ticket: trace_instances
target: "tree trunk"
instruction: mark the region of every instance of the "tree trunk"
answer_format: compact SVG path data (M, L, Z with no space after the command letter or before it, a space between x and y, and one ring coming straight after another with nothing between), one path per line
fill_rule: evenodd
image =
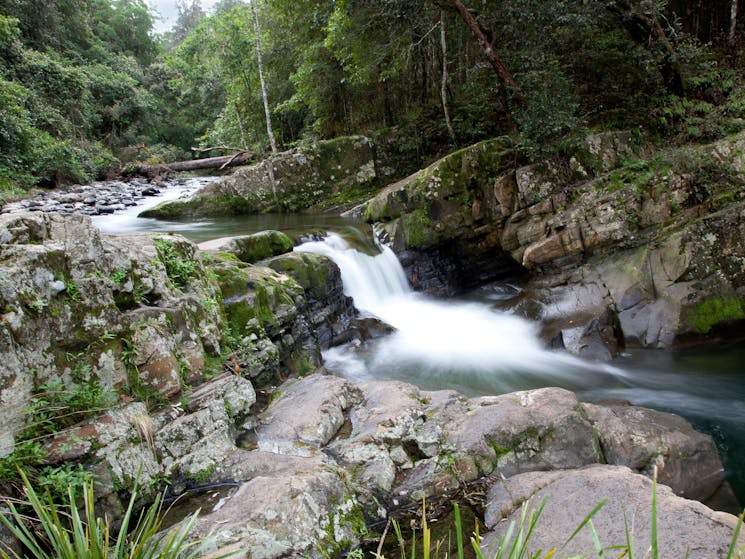
M451 141L455 143L456 139L450 116L447 95L448 70L447 59L447 47L445 21L445 15L443 10L440 11L440 33L442 57L442 66L441 97L445 121Z
M256 49L258 70L260 81L266 121L266 126L272 152L276 154L278 151L276 141L273 132L271 122L270 111L267 92L263 71L262 54L260 42L260 33L258 15L255 5L256 0L251 0L250 3L253 17L256 40Z
M728 38L728 42L730 46L734 46L736 37L736 32L738 9L738 0L732 0L731 3L730 26Z
M480 27L473 16L462 2L461 0L453 0L453 4L461 17L464 21L482 49L488 60L501 81L506 85L512 88L517 88L517 85L507 69L494 51L485 34Z
M645 13L645 5L634 5L628 0L617 0L606 7L619 17L634 41L648 48L650 38L654 39L661 50L662 59L659 64L659 70L665 86L670 92L680 96L685 96L686 86L683 72L677 52L661 24L654 7L650 5L649 13Z
M202 169L220 169L242 165L246 163L253 158L255 154L249 151L243 151L234 155L214 157L162 164L158 164L152 165L144 164L137 167L127 167L124 174L131 175L158 176L170 172L199 170Z
M234 106L237 122L238 122L241 139L241 145L245 150L247 147L246 138L244 124L237 101Z

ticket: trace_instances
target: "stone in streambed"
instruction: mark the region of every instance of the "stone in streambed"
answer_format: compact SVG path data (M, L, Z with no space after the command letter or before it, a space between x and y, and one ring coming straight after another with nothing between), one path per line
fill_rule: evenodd
M641 407L619 404L596 405L592 404L583 404L589 419L598 434L606 463L624 465L650 477L656 467L659 482L671 487L677 495L705 502L722 484L725 478L725 472L712 437L697 431L685 420L679 416Z

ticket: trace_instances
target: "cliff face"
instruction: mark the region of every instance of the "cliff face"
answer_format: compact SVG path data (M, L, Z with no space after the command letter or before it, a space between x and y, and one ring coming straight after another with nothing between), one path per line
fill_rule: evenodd
M709 145L672 150L641 159L634 156L629 133L591 136L566 160L513 169L509 150L498 141L484 142L454 153L381 192L366 205L365 216L384 230L407 266L413 285L435 293L457 292L490 279L525 273L534 302L532 314L556 325L583 316L585 324L609 313L622 343L647 347L667 347L683 338L707 334L719 324L745 318L745 277L742 264L745 254L743 212L745 208L745 135L740 134Z

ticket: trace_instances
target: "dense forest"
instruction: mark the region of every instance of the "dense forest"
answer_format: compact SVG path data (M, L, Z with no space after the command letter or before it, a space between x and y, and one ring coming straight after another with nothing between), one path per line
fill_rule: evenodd
M192 149L224 146L264 151L347 134L367 134L413 169L449 149L488 137L508 135L527 157L558 149L589 128L632 128L672 142L708 140L740 128L745 112L745 97L739 93L740 30L736 0L339 0L222 0L207 14L199 0L176 0L179 16L173 30L159 35L153 32L154 15L143 0L0 0L0 190L5 200L36 186L47 187L104 177L132 161L158 162L188 159L204 152Z

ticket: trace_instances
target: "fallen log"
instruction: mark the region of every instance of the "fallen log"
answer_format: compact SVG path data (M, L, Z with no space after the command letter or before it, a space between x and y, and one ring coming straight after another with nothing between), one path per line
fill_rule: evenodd
M245 164L253 159L255 155L252 151L243 151L234 155L222 156L159 164L139 164L128 165L124 172L127 175L138 175L151 177L166 174L171 172L201 170L202 169L216 169L221 170L227 168Z

